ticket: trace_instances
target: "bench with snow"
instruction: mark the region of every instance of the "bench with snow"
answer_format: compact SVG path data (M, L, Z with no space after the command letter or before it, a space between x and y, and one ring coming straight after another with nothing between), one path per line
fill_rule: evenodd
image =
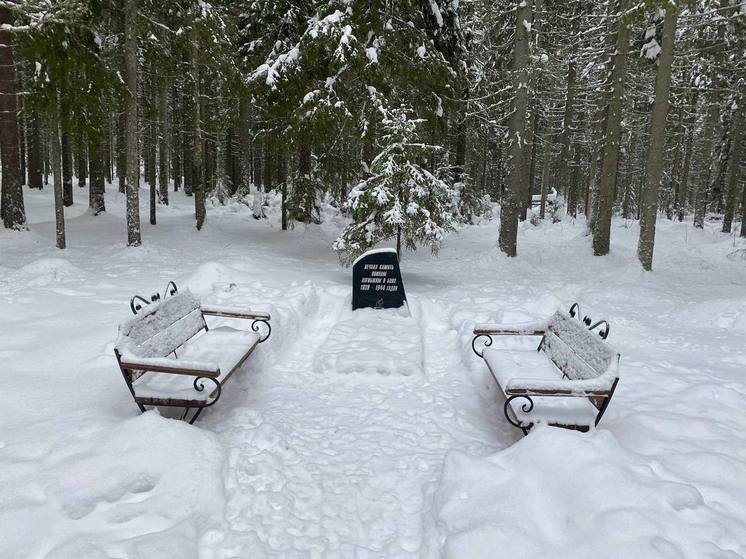
M219 399L223 385L247 359L258 345L266 340L271 333L270 314L242 309L201 304L199 298L188 291L178 293L174 284L170 283L163 300L157 295L152 296L153 304L138 296L132 298L131 307L136 316L119 326L119 336L114 350L121 372L137 406L144 412L147 406L185 407L182 419L186 419L191 409L195 411L188 423L193 423L204 409L213 405ZM204 318L208 316L253 320L249 331L225 326L209 328ZM147 305L135 304L136 298Z
M490 372L505 396L504 413L508 422L527 433L534 424L541 423L584 431L599 423L613 395L619 380L618 367L620 355L604 341L610 332L607 321L600 321L592 325L589 317L579 318L579 307L575 303L568 314L558 311L544 323L511 326L488 324L476 324L473 333L472 348L477 355L483 358ZM492 348L493 336L541 336L538 348L531 350ZM477 349L477 341L482 338L481 351ZM592 331L602 325L598 332Z

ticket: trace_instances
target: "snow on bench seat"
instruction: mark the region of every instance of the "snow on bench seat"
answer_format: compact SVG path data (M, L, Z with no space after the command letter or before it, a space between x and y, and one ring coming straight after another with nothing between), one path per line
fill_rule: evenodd
M526 379L539 382L546 381L549 385L561 378L555 365L541 353L535 350L504 350L486 348L484 352L484 359L496 382L502 387L510 386L512 381ZM553 422L570 425L593 426L598 411L587 398L547 396L532 396L534 407L529 413L523 411L527 402L520 398L511 400L509 404L516 417L521 423L542 422Z
M208 331L189 341L179 353L178 359L171 357L165 359L174 365L189 368L190 363L203 364L218 369L219 375L215 378L222 384L227 380L237 363L259 343L260 337L258 333L242 331L227 327L220 327ZM147 373L133 382L138 397L161 399L177 399L207 401L214 396L212 390L197 391L194 386L194 377L182 375L173 375L154 373Z

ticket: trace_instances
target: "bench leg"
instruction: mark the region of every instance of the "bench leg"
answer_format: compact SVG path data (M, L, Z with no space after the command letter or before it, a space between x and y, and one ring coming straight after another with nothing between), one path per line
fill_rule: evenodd
M524 435L527 435L532 425L524 426L518 421L517 416L514 420L509 409L510 408L510 404L514 399L523 398L528 401L521 406L521 410L525 413L528 413L532 411L534 407L534 402L528 395L514 395L507 398L504 404L504 415L509 423L514 426L521 429Z
M189 422L189 424L194 424L194 423L197 419L201 413L204 408L205 407L198 407L196 412L194 414ZM185 417L187 413L190 408L186 408L185 413Z

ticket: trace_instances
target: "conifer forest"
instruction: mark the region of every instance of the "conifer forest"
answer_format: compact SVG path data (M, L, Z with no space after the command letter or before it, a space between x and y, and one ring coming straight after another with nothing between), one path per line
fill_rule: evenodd
M484 2L479 0L283 1L22 0L1 2L2 217L5 228L24 228L24 189L54 188L58 247L65 247L65 210L89 183L88 202L94 216L106 211L103 193L108 186L127 194L126 241L131 246L148 241L141 222L157 224L159 209L169 204L169 193L181 190L194 199L194 223L198 231L209 217L205 201L241 198L253 191L253 215L261 220L267 194L281 197L281 229L323 220L322 203L340 208L351 220L333 246L344 263L384 239L396 238L397 247L439 249L447 231L478 219L500 203L499 250L510 256L518 255L517 232L535 195L541 200L534 219L546 219L546 196L555 189L567 215L585 215L596 256L608 253L612 215L640 221L639 258L643 268L651 270L657 215L678 221L690 216L697 228L712 214L720 216L723 232L731 232L746 213L743 160L746 60L746 5L738 0L663 2L615 0ZM149 196L149 212L139 215L138 197Z

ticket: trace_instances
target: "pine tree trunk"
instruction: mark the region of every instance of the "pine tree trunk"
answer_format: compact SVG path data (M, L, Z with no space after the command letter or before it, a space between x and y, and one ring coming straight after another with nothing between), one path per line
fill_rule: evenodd
M17 115L19 139L20 157L20 181L21 185L26 185L26 135L25 112L23 105L23 101L22 97L18 97L17 102ZM16 89L23 91L23 88L21 79L17 79Z
M284 155L283 147L280 145L277 149L277 159L276 164L277 176L277 180L281 190L281 228L283 231L288 229L288 215L287 200L288 196L286 175Z
M88 170L87 172L88 167L85 143L86 145L85 139L79 137L77 159L77 165L78 187L82 188L86 186Z
M0 156L2 176L2 192L0 198L0 214L5 228L16 229L24 228L26 220L21 179L19 175L20 167L17 108L16 74L12 44L13 40L11 31L0 27ZM8 7L0 7L0 25L13 25L14 19Z
M49 138L51 150L51 164L53 176L54 186L55 218L56 232L56 245L58 249L64 249L66 245L64 210L65 203L64 202L65 188L62 169L62 150L60 142L59 112L55 106L52 117L49 123Z
M651 271L652 265L658 204L658 192L661 179L665 143L666 119L668 114L671 76L677 20L678 16L677 9L671 2L667 2L664 20L661 50L655 85L655 98L652 114L646 168L646 178L641 215L638 249L638 257L644 270Z
M39 116L36 111L30 111L28 118L29 125L28 146L28 185L30 188L43 189L43 166L41 138Z
M704 158L700 166L697 181L696 191L694 195L694 217L693 224L695 228L704 228L704 222L707 209L707 203L709 198L710 182L710 178L713 166L717 164L714 160L713 149L714 138L719 122L719 103L710 101L705 119L704 130L702 139L700 143L701 147L701 157Z
M106 124L103 131L102 146L102 154L103 158L102 162L105 184L112 184L112 150L111 129L109 116L107 115L106 120Z
M118 180L118 188L120 193L125 193L126 189L127 161L127 148L126 111L122 111L117 117L116 158L116 168Z
M127 246L139 246L141 242L141 232L139 210L138 116L137 89L138 76L137 71L138 54L137 37L137 14L138 4L137 0L124 0L125 18L125 33L124 56L126 89L125 93L126 103L126 134L127 154L126 167L127 171L126 192L126 215L128 238Z
M736 210L738 182L743 149L742 145L744 133L744 127L746 124L744 117L746 102L746 96L741 96L737 101L737 108L731 126L731 152L728 167L728 172L726 184L726 201L722 232L727 233L731 233L733 218Z
M683 221L685 207L689 198L689 180L695 124L695 120L688 124L687 137L684 152L684 157L679 186L679 196L676 202L677 218L679 222ZM696 112L697 100L697 91L694 90L689 104Z
M540 219L545 219L547 197L548 193L551 165L551 150L553 138L549 134L545 134L545 138L543 160L542 171L541 192L540 209L539 213ZM549 122L548 121L545 126L548 130L549 126Z
M104 192L105 182L103 166L103 142L100 136L100 132L97 130L93 136L89 138L88 156L89 168L89 206L94 217L105 211L105 205Z
M684 130L684 110L681 106L679 113L676 132L675 149L675 153L671 169L671 185L669 195L667 198L666 213L668 219L673 220L680 195L681 182L680 178L681 174L681 140Z
M68 133L62 130L61 137L61 150L62 166L61 171L62 175L63 195L63 202L66 207L72 206L74 202L73 197L73 189L72 166L73 166L71 141Z
M251 178L251 133L249 120L251 107L250 100L247 93L242 91L239 100L239 121L238 125L239 143L239 152L238 156L239 168L239 182L237 191L244 195L250 192ZM256 204L254 204L254 218L261 217L256 214Z
M508 185L502 198L499 243L500 249L508 256L513 257L517 255L517 239L519 214L521 210L525 168L523 153L525 139L526 117L528 98L529 30L531 20L532 0L521 0L517 5L517 10L513 65L513 110L510 120L510 137L508 168Z
M172 169L171 171L174 188L175 193L181 188L182 182L182 170L181 159L182 147L181 112L180 97L176 86L173 86L171 97L172 101L171 116L171 148L170 152Z
M159 201L161 204L168 205L169 201L168 197L169 193L169 147L168 143L169 133L168 110L168 88L165 80L160 84L159 97L159 118L160 128L158 136L159 140L158 156L159 158Z
M610 234L613 205L613 198L616 187L617 169L622 128L623 108L622 104L623 98L627 56L629 49L630 26L629 17L626 13L629 7L630 0L622 0L620 16L617 35L616 48L611 76L612 91L608 109L605 138L605 144L598 193L598 206L593 237L593 247L595 256L608 254L610 245Z
M199 68L196 62L196 52L197 46L195 37L192 44L192 54L191 61L193 74L192 79L194 106L192 129L192 177L193 181L192 190L194 194L196 226L198 232L203 227L206 212L205 203L205 181L206 177L205 172L202 132L202 109L201 88L199 72Z

